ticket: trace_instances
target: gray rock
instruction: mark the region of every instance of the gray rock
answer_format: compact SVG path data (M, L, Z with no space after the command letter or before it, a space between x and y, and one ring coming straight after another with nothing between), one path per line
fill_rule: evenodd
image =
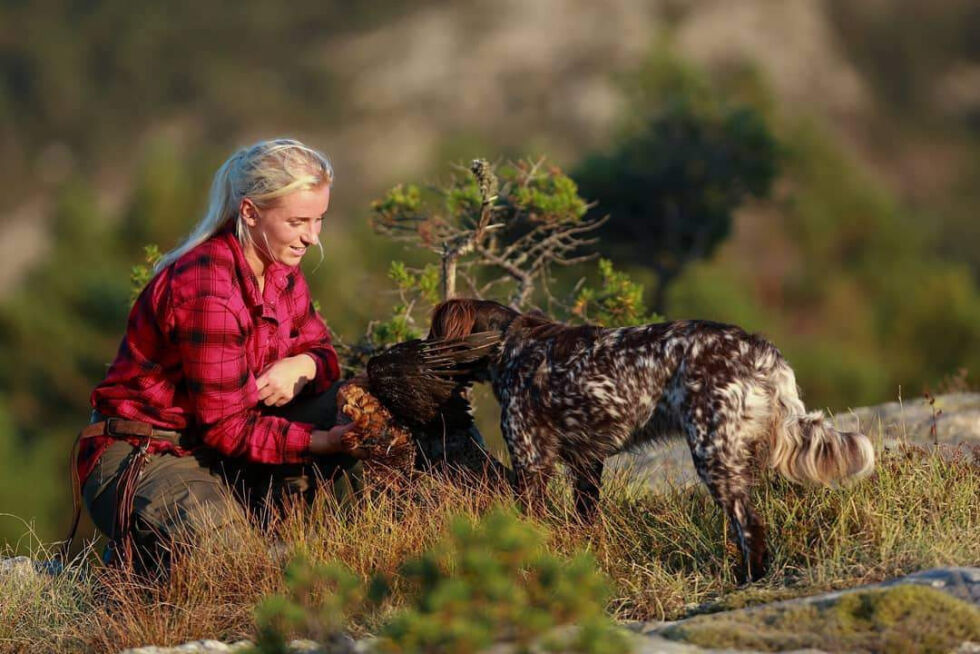
M239 641L231 645L215 640L197 640L173 647L166 647L146 646L124 650L119 654L224 654L234 652L240 652L254 646L250 641ZM340 647L324 649L314 641L306 640L293 640L288 643L289 652L293 654L338 654L348 652L357 652L356 643L346 636Z
M20 556L9 558L0 558L0 574L7 575L35 575L36 571L33 560L25 556Z
M933 405L921 397L851 410L837 415L834 422L844 431L856 431L876 435L881 432L886 444L906 441L919 444L968 442L980 444L980 393L957 393L937 396Z
M50 576L60 574L63 570L63 566L59 561L51 560L35 560L25 556L19 556L15 557L0 557L0 577L7 575L17 575L25 577L35 577L45 575Z
M862 586L850 589L801 598L770 603L737 610L735 612L754 612L775 607L805 604L832 604L842 597L852 593L905 584L925 585L948 593L960 599L969 601L980 606L980 568L966 567L949 567L922 571L880 583ZM656 622L630 625L630 629L650 640L652 649L642 649L643 654L653 654L659 652L683 652L679 650L659 649L665 640L660 634L668 627L685 623L686 619L673 622ZM976 651L977 643L964 643L955 651L960 654L971 654ZM688 645L694 649L682 650L688 652L717 652L717 650L706 650ZM702 621L706 616L695 616ZM819 650L804 650L812 653Z
M887 587L899 584L910 584L927 585L943 591L960 599L971 602L980 608L980 568L968 567L948 567L928 570L919 572L900 578L878 584L879 587Z
M204 652L225 653L231 651L229 645L219 641L209 639L205 639L183 644L173 649L176 652L186 652L193 653Z
M937 396L933 407L923 398L859 408L837 414L833 419L838 428L844 431L860 431L877 439L880 433L884 447L893 448L904 442L926 446L938 441L943 452L952 453L954 443L980 447L980 393L957 393ZM653 488L660 490L697 481L689 450L683 439L677 438L631 453L620 454L607 460L607 469L614 474L624 474L629 478L647 480ZM934 423L936 427L935 438L932 433Z
M925 585L943 591L953 596L980 606L980 568L968 567L948 567L926 570L882 582L824 594L761 605L767 607L814 603L822 604L832 602L843 596L851 593L890 587L903 584ZM743 610L752 610L757 607L751 607Z
M708 649L699 647L695 645L667 639L655 634L651 634L642 638L635 639L635 647L632 654L756 654L749 650L717 649ZM807 649L803 650L790 650L784 654L827 654L821 650Z
M222 642L214 640L197 640L174 647L166 647L146 646L124 650L122 654L224 654L232 651L230 646Z

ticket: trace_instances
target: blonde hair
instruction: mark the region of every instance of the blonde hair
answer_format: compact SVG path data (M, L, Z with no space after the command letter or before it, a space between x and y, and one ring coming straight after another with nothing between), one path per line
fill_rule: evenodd
M249 198L259 207L268 206L276 199L299 190L307 190L326 184L332 184L334 175L331 163L324 154L294 139L281 138L262 141L234 153L216 172L211 186L207 211L184 241L161 258L154 267L156 273L212 236L231 220L236 220L236 237L244 245L249 235L243 220L238 219L239 209L243 198Z

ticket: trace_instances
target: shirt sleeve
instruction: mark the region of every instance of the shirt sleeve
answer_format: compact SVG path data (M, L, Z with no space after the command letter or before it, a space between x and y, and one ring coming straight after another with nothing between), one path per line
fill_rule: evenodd
M307 384L303 391L318 393L325 391L340 378L339 358L332 344L331 334L324 320L315 309L305 284L299 286L295 304L298 312L293 317L293 332L297 336L291 340L288 356L295 356L301 354L308 354L314 359L316 366L316 375Z
M226 299L206 296L189 300L174 310L173 340L180 354L188 396L205 444L230 457L242 457L252 462L275 464L309 462L312 425L263 414L258 408L258 391L254 375L249 368L246 353L247 331Z

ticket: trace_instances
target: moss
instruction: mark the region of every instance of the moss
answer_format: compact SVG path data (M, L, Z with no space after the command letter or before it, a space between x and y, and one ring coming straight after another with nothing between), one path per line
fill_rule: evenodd
M683 617L692 617L703 614L714 614L759 606L785 600L797 599L802 595L798 590L790 588L773 588L761 586L748 586L733 591L699 605Z
M833 651L876 652L946 652L965 641L980 641L980 609L933 588L911 585L900 585L892 588L848 594L831 603L816 603L764 608L696 618L665 630L663 636L705 647L751 649L763 651L779 651L807 648L816 648Z

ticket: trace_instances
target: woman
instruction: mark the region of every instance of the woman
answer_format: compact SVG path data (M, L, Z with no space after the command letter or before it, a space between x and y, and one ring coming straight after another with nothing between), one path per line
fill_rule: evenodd
M207 212L185 242L160 260L153 278L135 302L120 349L107 374L92 394L93 420L81 435L78 468L84 502L98 529L144 570L169 556L167 543L184 530L220 528L240 507L228 492L231 485L252 500L310 491L315 477L336 480L352 469L358 452L346 451L341 438L349 426L335 426L338 361L327 327L314 308L299 263L311 246L320 246L318 237L329 202L333 173L327 157L293 139L264 141L235 153L216 171Z

